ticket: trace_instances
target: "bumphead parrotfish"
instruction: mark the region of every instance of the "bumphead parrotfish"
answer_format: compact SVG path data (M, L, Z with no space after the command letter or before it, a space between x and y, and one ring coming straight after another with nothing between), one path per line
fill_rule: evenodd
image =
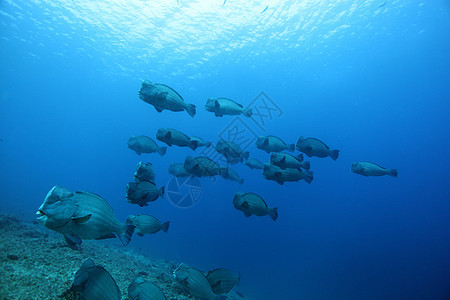
M104 239L118 237L124 246L128 244L134 231L135 226L124 224L118 221L112 209L106 201L101 197L92 193L81 191L72 192L65 188L58 186L54 186L48 193L44 201L37 211L37 221L49 229L63 234L68 242L77 243L81 243L81 239Z

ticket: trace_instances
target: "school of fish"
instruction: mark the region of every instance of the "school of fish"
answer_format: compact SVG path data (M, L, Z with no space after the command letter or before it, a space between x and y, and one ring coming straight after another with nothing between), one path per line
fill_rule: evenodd
M303 156L338 159L341 150L332 149L322 141L316 138L300 136L295 143L290 144L273 135L257 137L255 146L269 155L266 163L250 157L250 153L244 149L235 141L219 139L213 149L223 157L228 164L222 165L207 156L186 156L183 162L171 163L167 172L176 177L207 177L220 176L227 180L234 181L242 185L245 180L229 165L244 164L253 170L259 171L264 179L274 181L280 185L290 182L298 182L302 180L310 184L314 178L310 161L305 161ZM71 191L61 186L54 186L48 193L37 212L37 221L49 229L61 233L71 247L76 247L85 239L101 239L118 238L126 247L134 233L140 236L161 232L168 233L170 221L162 222L153 216L143 214L129 215L125 223L120 222L105 199L98 195L83 191ZM228 268L216 269L206 273L182 263L173 272L174 280L191 296L201 299L225 299L223 295L227 293L240 282L240 276L235 276ZM116 283L109 273L102 267L87 259L75 274L72 291L79 293L82 299L120 299L121 295ZM150 136L130 136L126 146L138 155L156 153L163 157L171 146L191 148L193 152L200 147L212 147L213 143L196 136L191 136L173 128L159 128L155 134L156 139L168 146L160 146ZM166 110L175 112L184 111L194 118L196 111L196 105L187 103L177 91L167 85L144 80L138 93L141 100L153 106L159 114ZM156 200L164 197L164 186L158 187L156 183L156 176L153 166L150 162L139 162L131 182L126 185L126 199L128 203L143 207ZM263 198L256 193L237 190L230 201L234 208L242 212L245 217L256 216L267 216L275 222L278 217L278 208L269 206ZM254 110L228 98L208 98L204 109L218 117L241 115L251 119ZM128 299L166 299L161 290L154 284L138 276L132 280L128 289ZM397 177L398 173L396 169L387 169L373 162L361 161L352 163L351 172L367 177L387 175ZM294 155L295 151L302 152Z

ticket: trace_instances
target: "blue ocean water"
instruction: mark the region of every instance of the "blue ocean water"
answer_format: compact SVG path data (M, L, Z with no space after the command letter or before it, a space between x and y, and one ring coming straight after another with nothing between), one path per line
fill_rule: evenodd
M225 267L241 274L241 285L236 289L252 299L448 299L450 295L450 191L448 187L450 160L450 3L444 0L418 1L224 1L114 1L2 0L0 4L0 161L2 196L2 212L15 213L31 220L46 194L54 185L97 193L109 202L121 221L131 214L150 214L172 223L169 232L142 237L134 236L128 247L139 248L148 255L184 262L203 270ZM279 184L264 179L260 172L239 164L233 167L245 180L243 185L222 179L201 179L201 197L193 207L179 208L166 197L143 208L125 202L125 189L139 161L150 162L155 166L157 186L167 185L172 178L167 169L171 162L183 162L186 156L201 153L185 148L170 147L163 158L156 154L138 155L125 146L130 135L147 135L153 138L159 127L172 127L214 142L224 135L233 136L234 116L217 117L203 109L208 97L229 97L245 105L260 104L259 119L239 119L250 136L274 134L293 144L299 136L317 137L341 153L337 162L327 158L310 158L315 180L309 185L304 182ZM188 102L197 105L197 113L193 119L185 112L156 111L153 107L140 100L137 93L143 79L172 86ZM280 208L276 223L267 217L246 217L232 206L235 191L256 192L271 206ZM399 170L398 178L386 176L365 178L350 172L352 162L366 160ZM266 162L269 156L252 144L245 149L254 157ZM261 105L261 91L273 110Z

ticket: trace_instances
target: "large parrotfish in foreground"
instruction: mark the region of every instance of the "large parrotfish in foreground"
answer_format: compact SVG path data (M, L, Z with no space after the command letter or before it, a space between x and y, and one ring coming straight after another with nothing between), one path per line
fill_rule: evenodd
M127 225L118 221L112 209L105 199L95 194L82 191L78 191L72 192L65 188L58 186L54 186L48 193L44 201L37 211L37 221L49 229L62 233L69 244L80 244L82 239L105 239L118 237L125 247L129 242L136 226L131 225Z

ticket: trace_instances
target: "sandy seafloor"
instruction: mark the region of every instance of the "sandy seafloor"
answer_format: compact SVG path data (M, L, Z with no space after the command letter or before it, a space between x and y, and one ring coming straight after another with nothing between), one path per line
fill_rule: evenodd
M84 240L79 249L74 250L68 247L62 235L49 230L35 222L29 222L21 221L19 217L12 215L0 214L0 300L21 299L78 299L77 296L66 292L71 286L75 273L87 258L92 258L96 264L103 266L114 278L122 293L122 299L126 299L128 285L141 272L141 276L157 285L168 299L193 299L173 280L172 272L180 262L158 259L153 259L142 254L130 247L119 247L108 241ZM244 299L232 291L227 294L227 299Z

